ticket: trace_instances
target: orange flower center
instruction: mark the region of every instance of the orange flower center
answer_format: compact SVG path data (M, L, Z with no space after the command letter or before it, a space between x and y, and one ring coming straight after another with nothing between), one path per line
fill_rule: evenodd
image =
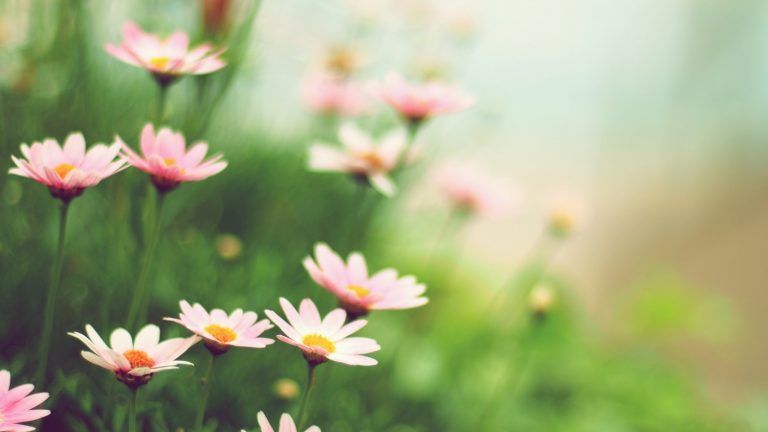
M139 368L150 368L155 365L155 361L149 357L149 356L145 351L141 350L135 350L131 349L124 352L123 355L129 362L132 369Z
M302 342L306 345L310 347L318 347L324 350L329 353L333 353L336 349L336 348L333 342L324 336L317 334L310 334L303 337Z
M167 66L170 60L169 57L161 56L163 57L154 57L149 60L149 63L153 66L158 69L164 70Z
M371 166L371 168L375 170L379 170L384 169L386 165L384 161L379 154L374 151L368 151L362 152L355 156Z
M357 285L353 285L351 284L347 286L348 290L352 291L360 298L364 297L370 294L370 290L361 286Z
M164 158L164 160L163 160L166 166L172 166L176 165L176 159L172 158Z
M237 335L231 328L223 326L216 324L210 324L203 329L213 336L217 340L222 343L228 343L236 339Z
M67 163L62 163L58 165L52 170L63 180L73 169L74 171L75 167L75 166L71 164Z

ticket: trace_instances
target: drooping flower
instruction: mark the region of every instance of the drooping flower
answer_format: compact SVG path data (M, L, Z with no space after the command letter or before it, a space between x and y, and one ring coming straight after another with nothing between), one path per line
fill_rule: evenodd
M43 409L34 409L48 399L49 393L37 393L31 394L35 387L31 384L24 384L10 389L10 373L6 370L0 370L0 431L17 432L33 431L35 428L22 423L34 421L49 415L51 411Z
M297 432L297 427L289 414L283 413L280 419L279 427L277 432ZM261 432L275 432L264 413L261 411L257 413L257 418ZM320 428L316 426L311 426L304 432L321 432ZM245 430L240 431L245 432Z
M369 136L352 123L345 123L339 130L339 139L342 145L342 149L323 143L314 143L309 150L308 168L315 171L329 171L347 173L353 176L357 179L366 181L385 196L395 195L396 187L389 175L397 166L402 153L407 143L407 138L404 131L397 129L388 133L377 143Z
M453 207L470 214L496 215L512 211L519 205L522 195L518 189L510 185L504 185L486 176L464 164L453 163L444 165L435 170L434 179Z
M126 161L117 157L123 142L115 136L115 142L109 146L102 144L96 144L86 151L86 144L83 135L78 132L68 135L62 147L55 139L45 139L42 143L34 141L30 147L26 144L20 145L23 158L11 157L16 166L10 169L8 173L30 178L47 186L52 196L67 202L83 193L85 189L96 185L102 180L116 173L126 166Z
M428 299L422 296L426 289L425 285L417 283L415 277L411 276L399 277L397 271L390 268L382 270L369 276L365 258L360 253L352 253L349 257L347 263L327 245L323 243L318 243L315 248L315 260L308 256L303 260L303 265L315 282L333 294L338 298L340 307L347 311L350 317L356 317L365 315L373 310L400 309L406 309L418 307L427 303Z
M85 327L87 336L77 332L67 333L85 344L90 351L81 351L81 355L85 360L105 369L113 371L117 379L133 389L148 382L155 373L170 370L177 369L179 365L193 365L188 361L175 360L201 339L197 335L186 338L173 338L160 342L160 331L158 327L150 324L143 327L133 339L127 330L120 328L113 331L110 337L110 347L105 343L90 324Z
M228 315L222 309L214 309L209 313L198 303L191 305L183 299L180 303L181 312L178 319L174 318L165 318L166 320L178 323L202 338L206 347L215 355L224 353L232 346L252 348L263 348L275 342L273 339L260 337L263 332L273 327L271 323L265 319L257 322L257 314L251 311L245 312L241 309L237 309Z
M131 165L149 174L153 183L159 191L165 192L175 188L182 182L199 181L214 175L220 172L227 167L227 162L222 160L223 155L219 154L203 162L208 149L207 143L203 142L194 143L187 151L185 138L181 133L177 133L168 128L161 128L156 135L153 125L148 123L142 130L140 141L142 156L138 154L126 145L122 145L124 155Z
M322 319L314 303L309 299L303 299L298 312L289 301L284 298L280 298L280 304L289 322L287 322L274 312L270 310L265 311L266 315L286 334L276 336L279 340L299 348L310 365L316 365L329 360L350 365L372 366L378 363L375 359L362 355L377 351L381 348L374 339L362 337L348 337L366 325L367 320L358 320L345 324L347 313L342 309L335 309Z
M150 33L146 33L133 22L126 22L123 27L124 40L120 45L106 44L105 48L108 53L120 60L131 65L143 68L152 74L161 86L168 86L178 78L184 75L192 74L196 75L212 73L224 67L227 63L220 57L224 50L215 50L210 44L204 43L190 50L188 34L184 32L177 31L164 39Z
M322 114L333 114L348 117L358 116L369 110L370 106L368 97L361 86L354 81L325 74L314 74L307 77L301 87L301 96L305 105L312 110Z
M449 85L438 81L433 81L422 83L407 82L400 75L390 74L382 82L375 84L372 88L374 94L394 109L412 125L418 125L423 121L438 115L461 111L468 108L474 104L474 98L456 86Z

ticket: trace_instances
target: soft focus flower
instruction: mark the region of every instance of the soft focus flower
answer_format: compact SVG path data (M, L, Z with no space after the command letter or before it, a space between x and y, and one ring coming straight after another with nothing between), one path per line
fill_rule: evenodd
M324 60L324 69L337 77L343 78L348 77L361 69L365 62L365 59L360 51L350 46L338 45L330 48Z
M357 116L366 112L369 108L368 96L359 84L349 80L324 74L314 74L307 77L301 86L301 97L306 106L313 110L323 114L335 114L347 117Z
M323 143L314 143L309 150L309 169L316 171L333 171L351 174L357 179L366 181L383 194L391 197L396 191L396 187L389 175L396 167L407 142L407 138L404 132L398 129L388 133L377 143L369 136L352 123L345 123L339 130L339 138L343 147L342 149Z
M184 32L176 31L164 40L154 34L146 33L133 22L126 22L123 27L124 41L118 46L110 44L105 45L106 51L123 62L146 69L153 75L161 86L166 86L172 83L178 77L189 74L207 74L223 68L226 64L220 57L222 50L215 51L211 45L206 43L199 45L193 49L189 49L189 36Z
M135 388L148 382L152 377L154 373L175 369L180 365L192 365L192 363L176 360L180 356L189 348L201 339L197 336L186 338L174 338L160 342L160 329L154 325L147 325L139 331L134 341L127 330L120 328L113 331L110 338L110 347L105 343L92 326L86 325L86 336L78 332L71 332L67 334L74 337L86 345L90 351L80 352L84 359L96 365L114 372L117 379L130 387Z
M454 207L472 214L497 215L514 210L519 204L521 200L521 194L519 190L508 185L502 185L464 164L452 163L440 167L434 172L434 177L439 187Z
M302 263L314 281L337 297L341 308L345 309L351 317L363 316L372 310L399 309L405 309L418 307L427 303L428 299L422 296L426 289L425 285L419 284L413 276L398 277L397 271L391 268L382 270L369 276L367 267L364 257L358 253L352 253L349 257L347 263L324 243L318 243L315 248L315 260L307 256Z
M49 415L51 411L42 409L33 409L49 398L48 393L31 393L35 387L31 384L24 384L10 389L10 373L6 370L0 370L0 431L13 432L32 431L36 428L22 424L23 423L33 421Z
M350 365L372 366L378 364L375 359L362 355L380 350L378 343L373 339L362 337L347 337L367 325L367 320L357 320L345 325L347 314L343 309L335 309L322 319L314 303L309 299L303 299L298 312L285 298L280 298L280 303L288 321L284 320L274 312L270 310L265 311L266 315L286 334L276 336L280 340L301 349L306 360L311 364L316 365L329 360Z
M177 133L168 128L161 128L156 135L152 124L147 124L142 131L140 141L142 155L140 156L126 145L122 145L125 156L131 165L151 175L152 181L159 191L163 192L173 189L183 182L199 181L219 173L227 166L227 162L221 160L223 155L219 154L203 162L208 149L207 143L203 142L194 143L187 151L184 135Z
M203 21L206 32L210 34L215 34L227 28L229 23L229 15L232 4L231 5L231 0L203 0Z
M257 322L257 314L251 311L245 312L241 309L237 309L228 315L222 309L214 309L209 313L198 303L191 305L183 299L180 303L181 312L178 319L172 318L164 318L166 320L178 323L197 335L202 337L207 348L215 355L224 353L232 346L254 348L263 348L273 343L274 339L259 337L263 332L273 327L269 321L265 319Z
M117 136L114 143L109 146L102 144L97 144L93 146L86 152L84 136L80 133L72 133L66 139L62 148L55 139L46 139L42 142L33 142L31 146L24 144L20 145L23 158L11 157L16 166L10 169L8 173L30 178L47 186L52 196L67 202L81 194L88 187L94 186L104 179L116 173L126 166L122 158L115 159L120 151L122 142Z
M291 416L284 413L281 417L278 432L297 432L297 428ZM257 415L257 418L261 432L275 432L265 415L261 410ZM311 426L304 432L321 432L320 428L316 426ZM245 432L245 430L240 431Z
M438 115L460 111L468 108L474 104L474 98L469 95L459 88L436 81L421 83L406 82L400 75L390 74L381 82L374 85L372 89L374 94L397 111L400 115L411 123L417 125L422 121Z

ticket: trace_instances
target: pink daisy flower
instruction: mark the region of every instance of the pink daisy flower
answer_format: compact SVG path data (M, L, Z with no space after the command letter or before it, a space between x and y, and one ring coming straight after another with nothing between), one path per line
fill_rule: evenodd
M303 265L315 282L333 294L338 298L340 307L344 309L352 318L365 315L372 310L401 309L407 309L421 306L427 303L428 299L422 296L426 289L425 285L418 284L414 276L398 277L397 271L391 268L382 270L369 276L367 267L364 257L358 253L350 254L347 263L329 247L323 243L318 243L315 248L315 260L308 256L303 260Z
M412 124L417 125L424 120L439 115L465 110L474 104L474 98L459 88L436 81L421 83L406 82L400 75L390 74L380 83L373 86L373 93L393 108L404 118Z
M10 389L10 373L6 370L0 370L0 431L9 432L22 432L35 430L35 428L21 423L33 421L49 415L51 411L42 409L33 409L49 398L48 393L31 393L35 387L31 384L24 384Z
M152 124L147 124L142 130L140 141L142 154L141 156L124 144L122 145L124 156L131 165L149 174L152 181L159 191L164 192L173 189L183 182L199 181L219 173L227 167L227 162L222 160L223 155L219 154L203 162L208 149L207 143L203 142L196 143L187 150L184 136L167 128L162 128L156 135Z
M403 130L394 130L385 135L378 143L352 123L345 123L339 130L339 139L342 145L342 149L323 143L315 143L310 147L308 166L310 170L348 173L356 178L367 182L378 191L387 196L393 196L396 192L396 187L389 175L397 166L399 160L407 143L407 138Z
M67 202L83 193L86 188L97 185L100 181L116 173L126 166L126 162L121 158L116 159L123 143L117 136L114 143L109 146L102 144L93 145L86 153L86 144L83 136L80 132L69 134L62 147L55 139L45 139L42 143L34 141L30 147L26 144L20 145L23 158L11 157L16 166L10 169L8 173L30 178L47 186L52 196Z
M183 299L180 303L181 312L178 319L174 318L164 318L166 320L178 323L203 339L205 345L213 355L223 354L232 346L255 348L263 348L274 343L274 339L259 337L263 332L273 327L267 318L257 322L257 314L251 311L245 312L241 309L237 309L228 315L221 309L214 309L209 313L198 303L191 305Z
M370 338L358 337L347 337L367 325L367 320L357 320L345 325L347 314L343 309L335 309L322 319L315 304L309 299L303 299L298 312L285 298L280 298L280 303L288 321L284 320L274 312L270 310L265 311L266 315L286 334L276 336L279 340L299 348L310 365L317 365L329 360L350 365L372 366L377 364L377 360L363 355L377 351L381 348L376 341Z
M170 370L177 369L179 365L193 365L190 362L175 360L201 339L197 336L186 338L173 338L160 342L160 329L154 325L147 325L139 331L134 340L126 329L119 328L113 331L110 337L110 347L105 343L91 325L85 326L87 336L77 332L71 332L67 334L83 342L90 351L81 351L81 355L85 360L105 369L113 371L117 379L133 389L148 382L155 373Z
M281 417L278 432L298 432L295 424L291 416L284 413ZM257 418L261 432L275 432L263 411L257 413ZM311 426L304 432L321 432L320 428L316 426ZM245 432L245 430L240 431Z
M434 177L439 187L454 207L470 214L497 215L515 210L522 200L522 193L516 188L501 184L462 164L449 164L438 168L435 172Z
M317 73L306 78L301 88L301 96L305 105L314 111L324 114L336 114L347 117L352 117L365 113L369 108L367 95L359 85L346 79Z
M191 74L197 75L211 73L224 67L226 63L220 57L224 50L214 50L210 44L204 43L192 49L189 48L189 38L186 32L176 31L164 40L154 34L146 33L133 22L126 22L123 27L124 40L120 45L106 44L105 48L108 53L120 60L131 65L143 68L151 73L161 86L167 86L180 76Z

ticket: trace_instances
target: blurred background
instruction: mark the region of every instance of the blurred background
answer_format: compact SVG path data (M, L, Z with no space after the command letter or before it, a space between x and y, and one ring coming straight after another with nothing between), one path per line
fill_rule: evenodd
M121 41L121 23L131 19L152 32L188 31L195 42L208 40L227 48L228 68L209 76L184 78L170 89L166 124L224 154L231 164L223 173L198 184L186 184L170 195L154 278L151 321L160 324L164 335L183 335L182 330L159 319L176 314L179 299L201 302L205 307L276 309L278 297L314 299L325 312L335 306L333 298L310 281L300 264L318 240L342 253L362 250L372 271L391 266L426 283L431 303L421 309L375 313L364 333L382 344L377 368L322 366L311 421L327 431L768 431L768 346L765 342L768 269L768 121L768 3L757 0L431 0L265 0L158 1L5 0L0 5L0 168L6 171L20 144L82 131L89 143L110 142L116 133L133 148L157 101L157 87L148 74L106 55L102 45ZM53 351L52 414L41 430L122 430L127 392L107 373L81 360L79 343L63 335L91 323L104 335L123 323L124 308L138 272L148 179L130 169L88 191L71 206L62 291ZM439 79L459 85L478 99L472 110L431 120L416 138L421 159L398 179L400 193L393 200L369 194L366 206L356 200L355 183L340 175L307 172L306 148L317 140L334 142L341 115L316 110L301 89L314 73L341 67L354 80L364 84L395 71L416 80ZM0 365L19 379L31 378L56 229L56 204L44 187L26 179L0 175L0 314ZM221 360L209 405L209 430L256 430L256 411L265 410L271 418L296 409L295 389L304 385L303 359L280 342L265 350L231 351ZM175 431L192 425L200 372L190 368L156 377L144 392L145 431ZM448 163L471 166L517 202L513 209L493 215L474 214L457 219L432 172ZM373 99L356 121L376 134L399 125L395 114ZM567 217L568 233L552 233L556 217ZM208 353L196 346L186 357L200 364Z

